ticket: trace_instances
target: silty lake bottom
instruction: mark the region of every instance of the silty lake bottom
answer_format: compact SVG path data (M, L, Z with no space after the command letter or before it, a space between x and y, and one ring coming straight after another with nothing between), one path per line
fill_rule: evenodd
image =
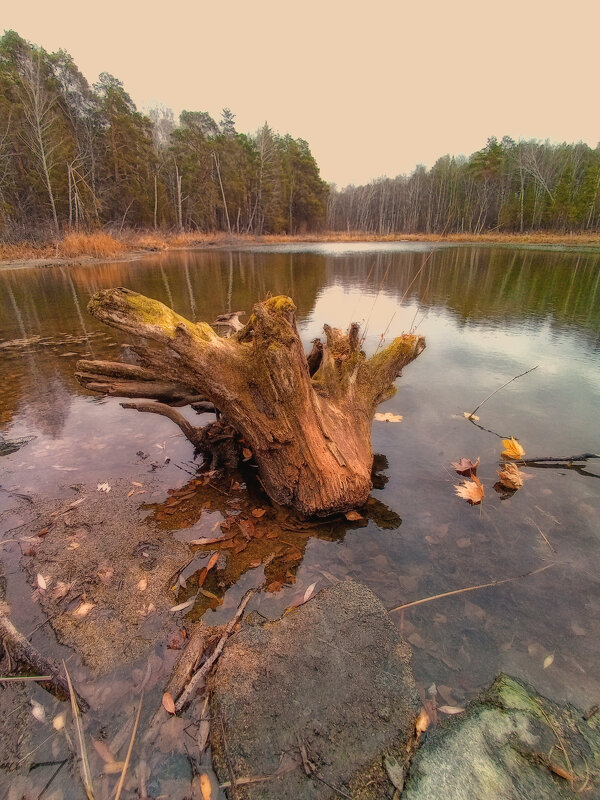
M152 493L130 502L160 503L191 479L193 449L168 420L121 409L118 398L97 398L81 388L74 376L77 358L116 359L126 338L96 322L85 310L90 295L103 288L123 286L158 299L191 320L212 321L218 313L250 309L269 294L288 294L296 304L299 329L307 350L325 323L342 328L357 320L367 329L363 347L368 354L404 331L415 330L426 337L427 348L397 382L398 394L378 409L402 415L401 423L373 422L372 441L384 478L372 492L380 512L367 522L316 527L282 582L257 595L250 607L273 619L301 598L311 583L318 589L346 576L366 584L388 608L445 592L550 568L519 580L423 604L391 615L413 647L415 677L424 696L436 696L439 704L463 705L500 671L525 679L553 698L588 708L600 700L600 460L577 466L525 467L525 485L514 494L495 490L503 437L516 436L530 458L600 452L600 255L591 252L419 245L313 245L167 253L134 261L0 272L0 431L5 438L34 437L25 447L1 459L1 488L32 496L75 498L71 485L138 481L151 468L137 455L142 451L158 461ZM148 653L131 662L116 653L113 667L99 676L71 654L79 681L93 697L95 681L102 684L102 701L95 704L95 717L107 726L122 702L116 688L135 684L131 675L146 667ZM7 599L14 619L24 631L45 621L21 566L23 544L14 540L3 545ZM244 591L263 575L235 565L236 553L227 550L229 579L213 585L224 603L202 608L207 625L229 620ZM481 460L477 473L486 490L482 505L472 506L454 494L462 479L450 465L462 457ZM179 542L211 534L227 512L212 507L172 531ZM18 538L19 500L0 491L2 539ZM482 406L478 428L463 417L501 384L536 365L536 370L510 384ZM70 652L57 644L48 625L32 638L41 651L64 657ZM39 689L51 714L62 705ZM149 635L148 652L162 652Z

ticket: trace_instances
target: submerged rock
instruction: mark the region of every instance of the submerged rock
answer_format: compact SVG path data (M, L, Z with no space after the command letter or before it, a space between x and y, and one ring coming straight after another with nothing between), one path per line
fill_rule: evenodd
M597 714L586 720L582 712L570 705L559 705L537 694L533 688L515 679L502 674L467 709L461 716L450 719L429 733L423 746L413 760L401 800L540 800L575 797L579 794L590 799L600 797L600 721Z
M341 791L359 800L389 796L391 787L382 762L387 754L405 763L414 739L415 721L420 705L410 664L410 647L405 643L380 601L364 586L347 580L320 592L314 598L275 621L260 625L247 625L231 639L219 661L212 683L211 707L214 724L210 727L214 759L220 781L230 781L232 772L238 782L236 796L242 800L321 799L339 797ZM253 783L241 782L242 778L273 775L280 768L280 776Z

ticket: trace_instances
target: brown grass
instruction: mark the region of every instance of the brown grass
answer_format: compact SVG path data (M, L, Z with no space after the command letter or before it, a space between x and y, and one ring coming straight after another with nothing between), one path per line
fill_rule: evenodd
M198 247L209 245L216 246L302 242L395 242L408 241L474 243L489 244L534 244L600 247L600 233L584 233L567 234L544 232L518 234L514 233L450 234L444 236L437 234L400 234L380 235L357 232L326 232L288 236L284 235L229 235L225 233L138 231L127 230L117 235L103 232L87 233L68 233L59 242L33 243L29 242L11 243L0 243L0 260L5 262L44 259L73 259L89 257L107 260L128 253L160 251Z

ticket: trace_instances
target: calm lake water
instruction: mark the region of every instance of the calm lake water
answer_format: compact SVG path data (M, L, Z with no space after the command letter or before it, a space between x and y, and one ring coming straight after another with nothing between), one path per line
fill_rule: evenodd
M373 449L387 458L386 484L372 493L389 511L384 522L317 532L307 543L293 583L259 596L253 606L268 616L277 616L316 580L318 590L338 578L350 577L367 584L388 608L429 596L526 573L551 564L548 570L516 581L427 603L393 616L413 646L415 677L424 694L435 682L440 703L463 704L502 670L532 682L542 692L587 708L600 700L600 459L581 467L526 468L526 485L511 496L494 491L503 436L516 436L530 457L600 452L600 255L589 253L494 248L436 247L421 243L388 245L317 245L168 253L135 261L66 268L4 270L0 274L0 433L9 438L35 436L27 446L1 460L3 487L25 493L67 497L69 483L114 480L135 474L136 452L163 444L172 462L160 474L165 486L181 486L189 477L175 466L191 462L192 449L168 420L121 410L118 399L99 400L82 389L74 378L75 361L82 356L114 360L124 339L93 320L85 310L90 295L105 287L124 286L158 299L190 319L211 321L224 310L248 310L268 294L288 294L296 301L299 327L307 348L325 322L341 328L356 320L367 326L365 349L373 353L385 331L386 341L412 328L426 337L427 348L398 381L399 393L379 409L403 415L402 423L373 422ZM486 492L482 505L472 507L454 493L461 480L449 463L463 456L482 459L478 472ZM204 616L208 624L226 620L249 582L245 580L225 588L226 604ZM480 429L463 417L504 382L536 365L537 369L506 387L480 408ZM2 342L42 337L21 348L2 347ZM23 579L13 570L7 584L15 583Z

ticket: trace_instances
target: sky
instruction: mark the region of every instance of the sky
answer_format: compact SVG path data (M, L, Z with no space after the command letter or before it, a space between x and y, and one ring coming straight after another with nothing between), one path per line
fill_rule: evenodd
M410 172L420 163L430 168L442 154L467 155L485 146L488 136L589 143L594 148L600 139L597 32L600 24L599 0L502 0L369 0L304 0L292 3L281 0L180 0L171 4L134 0L105 0L98 2L31 0L3 8L0 25L51 51L61 48L69 52L90 84L105 70L120 79L140 110L163 104L177 115L182 109L207 111L218 120L223 106L235 112L238 132L255 132L266 120L275 131L307 140L325 179L341 187Z

